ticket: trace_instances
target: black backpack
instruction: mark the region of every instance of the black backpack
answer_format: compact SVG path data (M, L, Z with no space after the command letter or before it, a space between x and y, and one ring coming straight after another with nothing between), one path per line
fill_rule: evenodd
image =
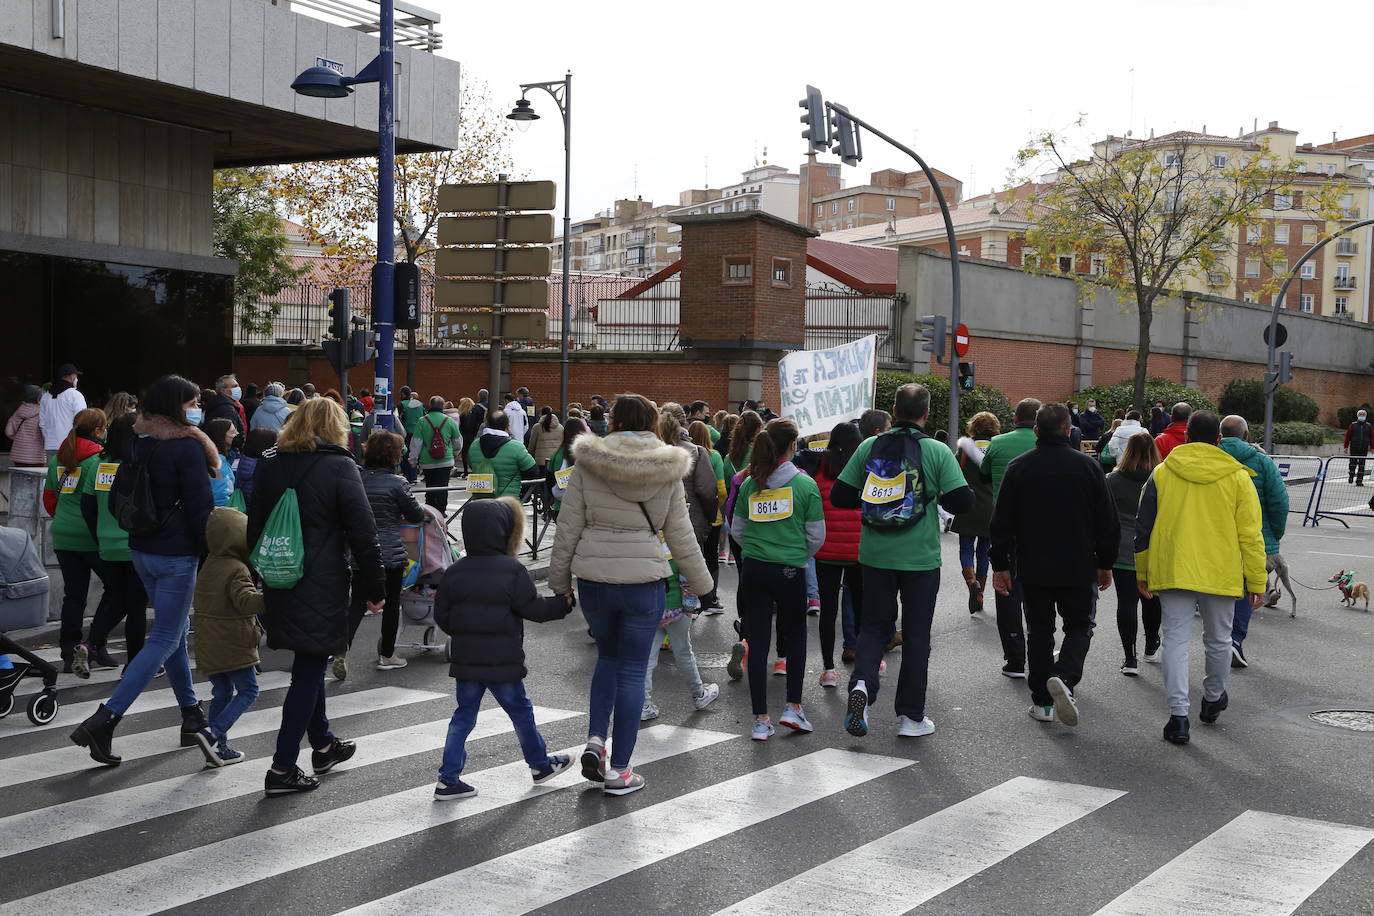
M163 441L156 441L143 460L126 459L121 463L110 491L109 508L120 527L131 535L146 537L154 535L164 527L173 514L181 508L181 500L177 501L168 511L159 516L153 494L150 472L151 460Z

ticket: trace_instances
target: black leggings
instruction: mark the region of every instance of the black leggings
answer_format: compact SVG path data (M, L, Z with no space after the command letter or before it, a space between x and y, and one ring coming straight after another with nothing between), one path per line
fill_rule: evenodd
M834 670L834 650L836 639L836 623L840 608L841 583L849 585L854 615L854 629L856 633L860 630L862 615L862 582L861 567L857 564L840 564L823 561L816 561L816 571L820 605L819 633L824 670Z
M1113 579L1118 600L1117 613L1118 629L1126 656L1134 658L1136 654L1137 626L1137 605L1141 607L1140 616L1143 620L1147 647L1157 647L1159 643L1162 611L1159 595L1146 600L1139 595L1135 569L1114 568Z
M749 645L747 668L753 714L767 715L768 648L776 609L780 637L785 633L788 647L795 655L788 667L786 682L786 698L789 703L800 704L805 676L806 644L807 637L806 616L807 599L804 568L745 558L741 561L740 578L741 607L748 609L743 618L744 636Z
M452 470L451 466L431 468L421 468L421 472L426 488L449 487ZM435 508L442 513L446 513L447 509L449 493L447 490L439 490L432 492L424 493L426 504Z
M730 552L734 559L738 573L737 578L736 612L740 622L740 628L741 638L748 639L743 622L745 615L746 604L744 598L744 582L745 576L742 553L742 548L733 537L727 534L727 540ZM778 658L783 659L787 657L787 643L782 618L779 616L776 631L776 649ZM767 655L767 643L764 647L764 654Z
M702 603L704 607L716 602L719 579L719 546L721 526L711 526L701 545L704 559L712 578L713 587L709 595L702 596Z
M382 614L381 638L378 649L380 656L387 657L394 655L400 620L400 593L406 567L395 567L385 569L385 602ZM349 626L349 642L350 648L366 611L366 597L361 589L354 586L351 595ZM357 571L354 570L354 581L357 582Z
M111 630L123 618L127 655L126 664L134 658L144 645L147 627L146 612L148 601L144 585L131 561L108 561L103 562L107 571L104 580L105 591L111 596L111 612L108 616L97 613L91 624L87 642L92 646L104 647Z

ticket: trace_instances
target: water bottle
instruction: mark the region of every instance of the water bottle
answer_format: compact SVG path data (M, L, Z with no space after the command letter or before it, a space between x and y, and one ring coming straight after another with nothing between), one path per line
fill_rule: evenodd
M684 612L693 615L700 609L700 600L696 593L692 590L683 576L679 574L679 581L682 598L682 607Z

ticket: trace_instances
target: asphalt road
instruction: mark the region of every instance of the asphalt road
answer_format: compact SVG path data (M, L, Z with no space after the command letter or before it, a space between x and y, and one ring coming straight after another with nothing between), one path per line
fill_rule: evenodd
M347 682L329 684L336 733L362 739L356 759L308 796L266 801L260 791L283 689L266 689L233 742L251 758L240 766L202 773L196 750L174 751L176 715L159 680L153 709L126 717L115 746L131 758L116 770L94 769L58 728L35 730L15 711L0 727L0 912L333 913L371 903L365 912L522 913L776 913L1067 914L1120 913L1373 914L1374 893L1374 735L1320 725L1307 716L1317 709L1374 709L1369 680L1374 614L1341 607L1334 591L1300 591L1296 620L1282 607L1257 612L1246 647L1253 667L1232 674L1229 709L1215 727L1197 723L1201 638L1194 637L1194 742L1183 749L1160 740L1166 712L1157 665L1132 680L1121 675L1113 593L1105 593L1080 697L1082 724L1076 729L1029 720L1026 684L999 676L1000 648L992 612L969 617L951 534L934 630L928 710L938 729L928 738L898 739L885 692L865 740L842 731L844 693L815 685L821 667L812 617L805 702L817 732L750 742L748 688L715 666L702 671L723 693L708 710L696 712L667 652L661 658L654 693L663 715L642 730L635 764L650 780L645 792L609 799L571 772L533 793L515 741L499 709L484 718L465 771L479 798L439 805L428 797L452 701L444 662L412 652L404 671L373 672L358 649ZM594 651L579 612L563 622L528 626L529 689L551 751L581 745ZM1374 525L1348 531L1329 523L1290 531L1283 548L1296 580L1321 587L1336 569L1353 567L1374 579ZM721 667L733 637L729 614L697 620L693 640L702 663ZM104 699L108 683L63 689L66 723L79 703ZM283 683L286 655L267 655L265 681ZM775 718L782 710L782 678L769 678ZM378 623L368 620L358 643L370 645ZM735 572L729 567L721 590L729 605Z

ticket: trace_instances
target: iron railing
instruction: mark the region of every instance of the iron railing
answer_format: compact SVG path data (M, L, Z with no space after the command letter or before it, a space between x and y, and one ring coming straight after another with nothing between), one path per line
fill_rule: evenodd
M307 12L316 18L371 35L379 34L380 26L377 0L284 0L270 0L274 4L295 11ZM435 29L441 18L438 14L403 0L393 0L395 9L394 32L395 43L430 52L438 51L442 45L442 35Z

